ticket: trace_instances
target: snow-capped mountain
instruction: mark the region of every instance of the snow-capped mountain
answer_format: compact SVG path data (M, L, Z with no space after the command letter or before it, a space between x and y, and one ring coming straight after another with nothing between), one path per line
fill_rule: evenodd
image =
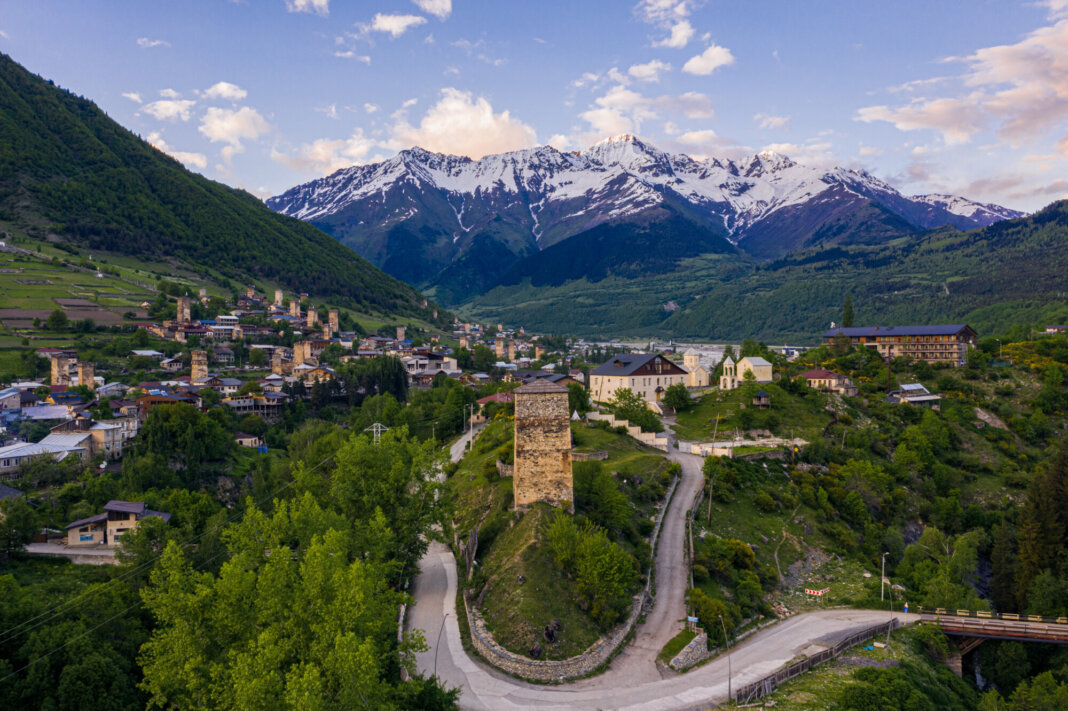
M271 209L312 222L395 276L420 285L450 284L442 295L447 299L487 288L516 261L603 224L648 223L679 214L701 229L724 238L755 257L767 258L816 244L876 241L943 225L970 228L1021 215L1014 211L950 196L934 195L908 197L865 171L839 168L827 171L801 165L782 155L768 151L736 160L712 157L702 160L662 151L632 135L607 138L586 150L565 153L548 146L474 159L436 154L415 147L377 164L354 166L294 188L266 201Z

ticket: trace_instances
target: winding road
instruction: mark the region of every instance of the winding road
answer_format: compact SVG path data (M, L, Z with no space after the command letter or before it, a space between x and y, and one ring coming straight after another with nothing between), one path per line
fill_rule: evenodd
M728 698L728 664L732 669L731 683L735 689L775 671L811 645L828 646L856 631L889 619L885 611L832 609L797 615L760 631L731 650L730 660L725 655L685 674L662 677L654 661L664 644L682 628L686 612L683 597L688 584L688 571L684 559L685 516L703 482L700 457L669 448L669 457L680 464L684 472L664 519L655 559L657 592L653 608L638 627L632 642L614 659L606 673L564 685L550 686L521 682L469 656L463 648L456 616L457 568L450 550L442 544L433 542L421 562L413 590L416 604L407 618L407 627L423 629L430 649L416 656L419 670L426 675L436 674L447 686L461 688L461 708L490 711L517 709L554 709L652 711L702 709ZM463 444L458 443L450 450L455 461L463 453ZM919 616L896 614L897 619L909 623Z

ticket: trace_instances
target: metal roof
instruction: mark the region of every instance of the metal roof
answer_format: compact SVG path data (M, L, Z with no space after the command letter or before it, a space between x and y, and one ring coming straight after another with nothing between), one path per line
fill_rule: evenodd
M952 325L900 326L853 327L849 328L832 328L823 333L822 338L832 338L840 333L848 337L897 336L950 335L955 335L964 329L969 328L968 324L956 324Z

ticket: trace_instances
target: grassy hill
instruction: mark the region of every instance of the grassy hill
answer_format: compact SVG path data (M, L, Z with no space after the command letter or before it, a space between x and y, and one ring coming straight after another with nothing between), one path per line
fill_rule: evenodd
M844 296L853 293L857 324L967 322L982 333L1005 332L1015 324L1061 323L1068 313L1062 277L1068 264L1068 203L1062 200L1031 216L969 231L945 228L876 245L847 245L797 252L777 260L761 263L743 261L724 254L702 254L682 260L676 268L632 278L624 272L612 272L600 280L583 279L543 282L530 277L471 299L459 310L480 318L521 323L529 329L559 331L561 322L575 335L657 335L729 340L752 338L811 342L833 321L840 321Z
M73 247L164 262L213 279L226 288L239 288L248 282L277 284L290 291L305 292L360 311L421 316L432 309L413 288L387 275L312 226L270 211L254 196L194 174L106 116L89 100L78 97L25 70L7 55L0 55L0 231L35 242L48 241Z

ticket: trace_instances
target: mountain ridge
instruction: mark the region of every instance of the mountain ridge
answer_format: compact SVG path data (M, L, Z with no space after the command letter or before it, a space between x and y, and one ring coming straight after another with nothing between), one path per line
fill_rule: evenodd
M179 260L242 285L243 280L263 278L297 292L307 292L359 310L421 315L423 296L307 224L271 211L252 195L195 174L108 117L96 105L28 71L6 54L0 54L0 224L37 237L127 255Z
M744 252L759 259L774 259L794 250L841 241L845 243L880 241L945 225L965 230L1024 215L1016 211L953 196L936 195L909 197L863 170L840 168L825 171L801 165L780 153L765 151L735 160L717 157L698 160L684 154L667 153L634 135L607 138L582 151L562 152L548 146L486 156L477 160L411 148L379 163L349 167L267 199L270 208L309 221L393 274L445 294L465 294L486 288L488 276L455 267L470 260L467 252L492 240L497 257L517 263L537 252L605 223L650 222L671 212L664 206L684 204L694 225L721 232ZM403 266L395 257L405 254Z

